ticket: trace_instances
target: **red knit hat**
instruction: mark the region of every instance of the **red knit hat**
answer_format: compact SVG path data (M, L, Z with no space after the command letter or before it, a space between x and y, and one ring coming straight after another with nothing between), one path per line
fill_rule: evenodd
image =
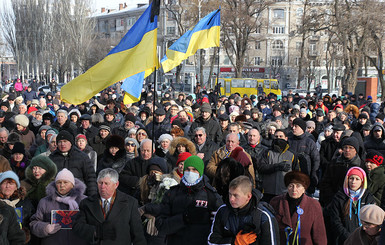
M32 112L37 111L39 110L35 107L31 106L31 108L30 106L27 112L29 114Z
M242 166L246 167L252 164L246 153L244 151L242 147L237 147L231 152L230 157L234 158L235 160L242 164Z
M354 168L350 170L348 174L348 178L349 177L353 175L355 175L359 177L362 181L364 180L364 176L363 173L358 169Z
M382 163L383 165L384 157L380 152L373 150L369 150L371 151L368 151L366 158L366 162L370 162L376 164L378 166L380 166Z
M183 152L179 154L178 159L176 165L177 165L181 162L186 160L188 157L192 156L192 154L188 152Z
M83 134L78 134L75 139L75 141L76 141L81 138L87 141L87 139L85 135Z

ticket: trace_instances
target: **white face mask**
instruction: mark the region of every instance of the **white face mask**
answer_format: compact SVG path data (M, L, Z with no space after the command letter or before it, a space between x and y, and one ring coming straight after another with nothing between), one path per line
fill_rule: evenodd
M200 176L199 177L199 173L197 173L190 171L185 171L183 176L185 179L189 184L193 184L198 180Z

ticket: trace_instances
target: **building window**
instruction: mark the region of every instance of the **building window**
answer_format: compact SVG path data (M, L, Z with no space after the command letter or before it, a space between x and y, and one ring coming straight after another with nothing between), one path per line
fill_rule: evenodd
M131 26L136 22L136 18L134 17L130 17L128 18L127 19L127 26Z
M258 27L256 29L256 34L260 34L261 33L261 29L262 28Z
M274 9L273 11L273 15L275 19L284 19L284 9Z
M167 27L167 35L175 35L175 29L176 31L175 27Z
M272 42L272 49L283 49L283 42L280 40L276 40Z
M225 56L223 62L224 65L230 65L230 60L228 56Z
M317 55L317 49L315 48L317 48L315 43L311 43L310 45L309 43L309 54L315 56L313 55Z
M261 57L256 57L254 58L255 62L254 61L255 65L260 65L261 63Z
M281 26L274 26L273 29L273 34L284 34L285 32L285 27Z
M296 57L295 60L295 65L298 66L299 66L300 62L300 57Z
M260 50L261 48L261 43L258 41L256 41L255 45L255 49Z
M281 66L283 64L282 57L271 57L271 65L274 66Z

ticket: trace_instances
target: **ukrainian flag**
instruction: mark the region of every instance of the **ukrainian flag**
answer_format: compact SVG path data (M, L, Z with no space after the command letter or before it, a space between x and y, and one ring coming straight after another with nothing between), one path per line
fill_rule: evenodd
M104 59L88 70L83 74L77 77L61 88L61 99L66 102L73 104L80 104L86 101L102 90L120 81L139 73L141 73L158 66L158 62L156 49L157 43L157 17L159 10L151 8L160 8L156 1L152 1L156 4L151 3L139 19L127 33L116 47L111 50ZM138 86L130 86L127 92L137 95Z
M220 43L220 9L219 9L212 12L203 18L193 29L188 31L173 44L169 48L166 52L166 55L162 58L161 62L164 72L167 72L179 65L182 61L195 54L198 49L203 49L213 47L219 47Z

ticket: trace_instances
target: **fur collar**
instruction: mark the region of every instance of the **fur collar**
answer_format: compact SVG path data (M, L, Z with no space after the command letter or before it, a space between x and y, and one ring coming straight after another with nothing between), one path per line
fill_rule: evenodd
M74 188L70 191L69 196L79 198L79 196L82 200L85 196L84 193L86 189L86 185L81 181L79 179L75 178L75 184ZM54 180L51 183L47 185L46 190L47 197L54 201L57 196L58 196Z

